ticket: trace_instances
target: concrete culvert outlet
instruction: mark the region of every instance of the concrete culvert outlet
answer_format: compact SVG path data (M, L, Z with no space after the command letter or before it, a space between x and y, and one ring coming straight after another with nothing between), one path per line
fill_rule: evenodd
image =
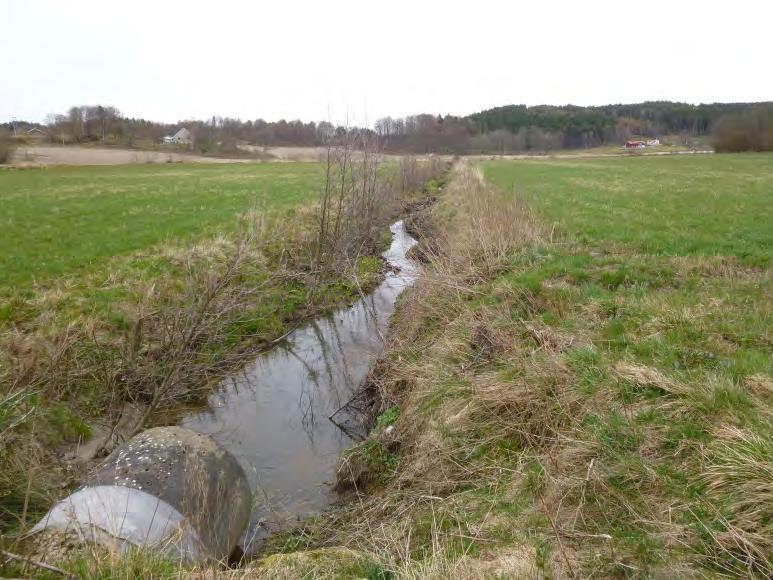
M209 437L181 427L162 427L146 430L114 451L78 491L56 504L32 530L33 534L44 531L68 533L75 531L79 537L120 549L130 545L150 548L170 557L190 562L210 560L226 560L236 546L248 522L251 510L251 492L242 468L232 456Z

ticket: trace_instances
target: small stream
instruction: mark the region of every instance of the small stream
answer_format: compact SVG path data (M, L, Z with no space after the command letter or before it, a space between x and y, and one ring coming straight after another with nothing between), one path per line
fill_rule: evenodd
M255 550L272 530L324 509L336 498L331 488L339 455L355 441L328 418L349 401L362 383L383 348L383 337L399 294L416 280L418 268L405 254L418 242L406 233L403 221L391 225L392 245L383 255L391 269L377 288L351 306L334 312L292 332L283 343L260 355L240 372L223 381L222 388L210 397L208 409L183 416L181 426L210 435L232 453L242 465L253 489L255 505L243 543L244 552Z

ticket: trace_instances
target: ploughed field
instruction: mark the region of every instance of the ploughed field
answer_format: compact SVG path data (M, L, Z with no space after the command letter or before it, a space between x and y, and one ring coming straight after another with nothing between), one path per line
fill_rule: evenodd
M202 238L222 230L233 231L238 215L255 206L278 207L308 202L312 199L321 175L319 165L306 163L246 164L213 165L185 164L39 168L2 171L0 175L0 294L11 286L19 289L60 276L96 268L110 259L160 244Z

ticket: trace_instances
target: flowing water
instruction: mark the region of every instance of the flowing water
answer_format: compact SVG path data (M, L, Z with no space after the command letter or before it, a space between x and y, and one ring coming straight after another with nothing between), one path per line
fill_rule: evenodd
M383 337L398 296L417 276L417 266L406 257L406 252L418 242L405 232L403 221L391 225L392 245L383 255L391 269L377 288L351 306L337 311L289 334L284 343L260 355L238 374L227 379L217 393L210 398L207 410L187 415L182 419L182 426L210 435L232 453L242 465L253 489L256 504L244 540L245 551L256 548L269 530L323 509L335 498L331 485L335 478L335 467L341 452L353 443L353 439L328 418L351 399L383 349Z

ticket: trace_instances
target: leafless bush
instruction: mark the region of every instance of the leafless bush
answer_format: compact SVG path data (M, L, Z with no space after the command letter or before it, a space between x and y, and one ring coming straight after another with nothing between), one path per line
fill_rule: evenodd
M130 338L126 343L121 367L113 381L122 388L125 398L142 403L146 410L135 431L140 429L158 408L180 400L195 400L211 389L211 380L239 360L239 353L220 352L217 357L207 356L202 350L206 345L225 342L228 322L260 298L261 287L270 283L270 277L262 285L248 286L239 283L246 261L259 255L261 240L261 231L244 231L237 238L225 262L211 269L198 267L193 256L186 257L186 274L182 299L178 296L149 296L147 304L140 307L141 315L136 319ZM153 344L153 349L142 351L142 345Z
M0 164L6 164L11 162L13 158L16 146L12 138L7 132L0 130Z
M773 112L760 108L756 110L736 115L727 115L719 119L714 127L712 144L717 152L766 151L773 150Z
M447 170L449 166L448 162L437 156L430 155L424 157L408 156L402 157L397 163L396 173L392 177L392 185L404 196L419 192L434 193L440 179Z
M244 362L245 349L236 344L226 348L234 319L245 312L258 307L276 278L283 275L282 261L276 261L271 274L255 284L254 267L265 262L262 250L269 233L264 232L261 221L253 217L244 219L240 233L233 239L224 239L211 257L196 247L176 258L184 268L183 277L167 284L160 280L145 289L144 297L130 314L134 321L130 331L121 337L107 322L97 319L75 320L62 330L52 332L45 328L18 329L5 327L0 339L0 436L0 526L5 529L17 517L23 529L26 514L48 504L54 481L51 465L59 464L47 439L52 432L48 424L59 407L73 408L73 414L64 420L83 425L79 416L85 405L98 409L102 422L117 424L127 402L140 411L124 429L124 437L140 431L160 409L203 399L224 372ZM121 440L110 435L101 443L104 454Z
M394 200L391 191L383 187L378 177L379 159L371 149L366 137L345 140L340 146L327 148L325 160L325 182L320 196L318 221L318 236L315 249L314 268L318 275L317 283L323 279L342 257L349 256L352 250L371 238L371 229L376 222L377 213L389 213Z
M389 223L399 215L401 206L411 194L422 192L428 187L435 188L434 179L438 178L445 168L444 164L435 158L418 159L409 157L402 159L395 164L385 162L377 148L377 141L367 134L350 134L339 144L327 148L325 158L325 178L317 210L317 235L314 246L312 267L316 274L315 288L340 267L359 255L372 252L381 234Z

